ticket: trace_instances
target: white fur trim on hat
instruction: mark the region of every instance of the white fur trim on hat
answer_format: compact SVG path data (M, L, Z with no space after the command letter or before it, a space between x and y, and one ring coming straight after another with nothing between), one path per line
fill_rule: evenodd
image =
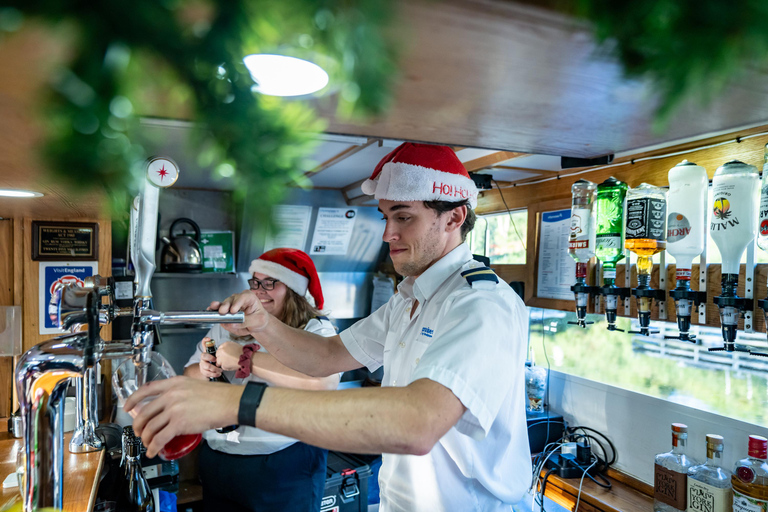
M302 297L306 294L309 282L308 278L277 263L261 259L254 259L249 268L249 274L256 272L265 274L284 283L287 286Z
M384 165L376 180L366 180L362 185L363 192L378 199L398 201L450 201L457 202L465 199L469 201L470 206L474 209L477 204L478 191L472 179L462 175L448 173L425 167L399 162L391 162Z

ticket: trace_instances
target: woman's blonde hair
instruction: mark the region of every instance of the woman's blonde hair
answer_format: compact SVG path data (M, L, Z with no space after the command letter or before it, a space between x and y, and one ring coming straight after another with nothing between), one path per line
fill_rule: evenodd
M286 286L286 293L284 301L282 314L278 315L278 319L290 327L299 328L304 328L311 319L321 315L320 311L311 305L305 297L301 296L291 289Z

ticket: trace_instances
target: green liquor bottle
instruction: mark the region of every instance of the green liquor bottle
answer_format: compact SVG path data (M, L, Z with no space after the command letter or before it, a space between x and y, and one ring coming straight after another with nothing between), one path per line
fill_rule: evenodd
M605 299L605 312L609 330L617 330L615 323L617 314L619 297L628 296L628 290L615 287L616 265L624 256L624 239L625 235L624 214L625 200L629 185L612 177L597 186L597 197L596 208L597 220L595 253L603 268L603 286L601 293Z

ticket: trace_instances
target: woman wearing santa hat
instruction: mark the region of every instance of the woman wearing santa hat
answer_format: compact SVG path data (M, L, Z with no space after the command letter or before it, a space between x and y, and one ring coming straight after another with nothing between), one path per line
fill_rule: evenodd
M326 451L290 438L241 425L235 430L224 433L227 429L205 431L199 466L203 488L204 510L209 511L318 511L320 506L326 478ZM263 308L286 325L326 337L335 335L336 331L330 321L320 313L324 302L321 287L314 264L307 254L297 249L278 248L268 251L252 262L249 271L253 276L249 281L250 289L258 298ZM210 330L188 362L183 374L205 380L224 374L232 384L260 382L273 386L317 390L335 389L339 381L339 374L324 378L314 378L293 370L278 362L251 336L235 337L218 324ZM206 353L204 342L213 339L217 345L216 357ZM314 305L305 297L307 293L312 298Z

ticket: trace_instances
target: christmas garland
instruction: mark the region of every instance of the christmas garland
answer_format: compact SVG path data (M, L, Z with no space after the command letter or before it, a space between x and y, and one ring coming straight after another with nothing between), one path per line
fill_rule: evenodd
M768 18L768 2L757 0L641 0L620 1L611 0L576 0L576 13L591 20L597 38L618 57L627 76L649 78L659 94L659 105L656 116L657 126L661 128L684 100L693 99L703 105L723 91L726 86L742 78L740 74L749 69L765 69L768 62L768 30L765 23Z
M160 105L167 116L182 116L203 128L197 131L198 162L213 172L235 180L238 198L245 200L247 191L258 191L251 208L268 218L271 206L280 201L290 181L306 187L303 165L324 125L307 103L260 95L252 91L254 83L241 58L251 53L279 53L292 56L321 58L335 90L328 98L342 115L375 114L384 108L395 69L395 51L385 32L395 14L386 0L164 0L103 1L9 0L0 11L0 35L20 29L27 19L44 20L72 46L72 61L54 77L42 114L47 128L44 154L49 168L61 179L82 188L89 185L104 189L115 213L126 213L129 198L135 195L142 183L146 154L138 135L140 117L158 113L142 111L148 105Z

